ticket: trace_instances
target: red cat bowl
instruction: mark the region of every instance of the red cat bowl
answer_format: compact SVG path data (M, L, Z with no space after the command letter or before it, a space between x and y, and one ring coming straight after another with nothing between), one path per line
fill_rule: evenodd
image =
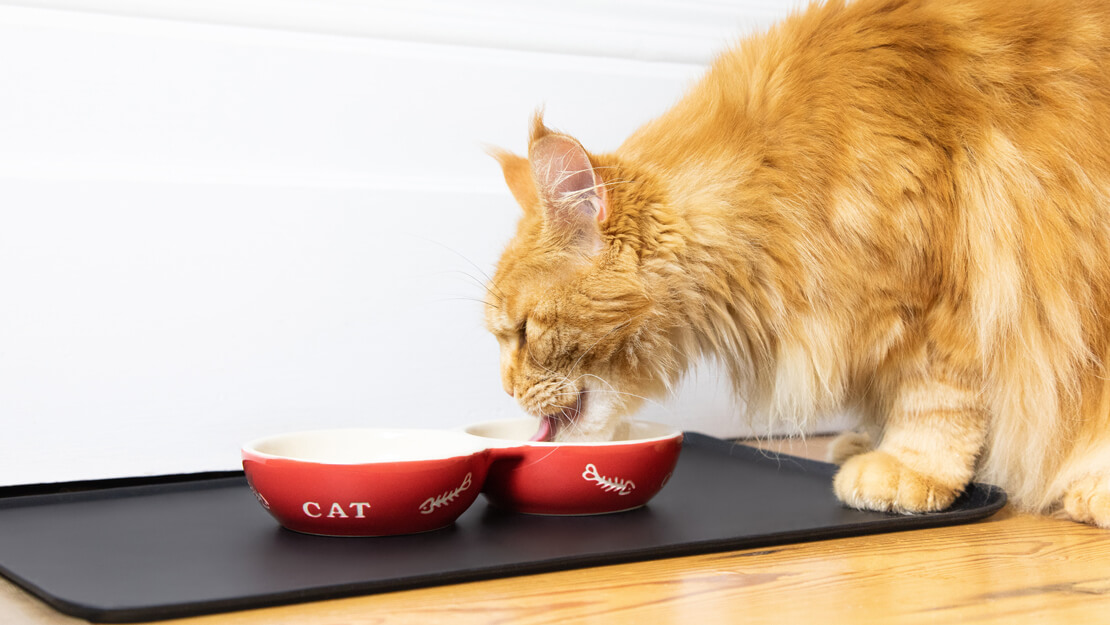
M491 454L484 441L455 431L384 429L342 429L283 434L254 441L242 447L242 463L249 483L263 507L284 527L298 532L332 536L378 536L426 532L451 525L477 498L489 467Z
M529 442L538 425L535 419L526 418L477 424L460 431L373 428L308 431L267 437L242 446L242 461L247 480L262 506L283 526L297 532L330 536L380 536L426 532L450 526L476 499L481 491L493 505L515 512L552 515L602 514L640 508L662 489L673 471L681 448L682 432L668 426L635 421L629 440L598 443Z
M591 515L624 511L642 507L664 487L675 467L681 450L683 435L681 431L666 425L640 421L632 423L628 441L570 443L528 441L538 426L535 419L525 418L476 424L466 428L465 432L487 439L495 455L482 491L491 504L510 511L548 515Z

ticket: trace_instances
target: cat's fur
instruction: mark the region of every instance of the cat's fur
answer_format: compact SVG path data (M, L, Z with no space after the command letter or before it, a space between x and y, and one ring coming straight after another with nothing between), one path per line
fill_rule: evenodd
M490 285L486 322L501 344L503 384L532 415L566 414L561 437L613 437L643 396L661 396L703 354L720 359L752 413L804 427L819 415L847 406L858 410L876 442L874 449L849 444L834 486L842 501L861 508L915 512L945 508L973 477L1002 486L1023 510L1061 509L1077 520L1110 526L1110 106L1110 5L1103 0L861 0L816 5L726 52L674 108L638 130L613 153L588 153L576 140L533 121L528 159L499 152L505 179L525 212Z

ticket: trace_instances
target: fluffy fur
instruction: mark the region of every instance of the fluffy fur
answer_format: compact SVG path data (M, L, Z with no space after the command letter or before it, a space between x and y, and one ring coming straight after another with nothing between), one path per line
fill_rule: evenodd
M662 395L703 354L719 359L751 412L804 428L821 414L849 405L860 412L874 446L855 436L841 447L835 490L843 502L863 508L917 513L947 507L973 477L1002 486L1019 507L1040 512L1060 508L1077 520L1110 526L1110 385L1105 365L1110 347L1110 49L1110 9L1104 0L860 0L819 4L728 50L672 110L641 128L613 153L589 153L573 138L533 121L528 159L498 152L505 179L525 212L490 285L486 324L502 345L502 383L534 415L564 415L563 438L614 436L642 398Z

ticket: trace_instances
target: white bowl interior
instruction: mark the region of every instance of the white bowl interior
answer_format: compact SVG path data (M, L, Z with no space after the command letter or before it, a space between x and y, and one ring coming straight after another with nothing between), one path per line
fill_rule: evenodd
M485 444L480 440L461 432L440 430L390 429L367 428L308 431L278 435L258 440L244 446L244 450L266 457L282 458L310 462L332 464L358 464L431 460L470 455L486 448Z
M681 431L668 425L644 421L632 421L628 439L613 441L565 443L553 442L529 442L530 438L536 433L539 427L539 421L533 417L516 419L493 421L475 424L467 427L465 431L476 436L512 441L518 443L522 441L530 445L549 446L595 446L638 443L646 441L667 439L679 435Z

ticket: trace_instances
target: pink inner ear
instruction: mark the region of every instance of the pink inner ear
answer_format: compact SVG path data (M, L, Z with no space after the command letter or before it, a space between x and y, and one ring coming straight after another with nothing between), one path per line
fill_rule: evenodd
M604 186L598 186L598 195L592 199L596 216L598 222L604 222L607 217L607 199Z
M585 218L601 221L607 216L606 193L590 162L587 154L577 142L568 137L557 135L547 135L534 143L530 151L534 179L546 206L561 220L579 222Z

